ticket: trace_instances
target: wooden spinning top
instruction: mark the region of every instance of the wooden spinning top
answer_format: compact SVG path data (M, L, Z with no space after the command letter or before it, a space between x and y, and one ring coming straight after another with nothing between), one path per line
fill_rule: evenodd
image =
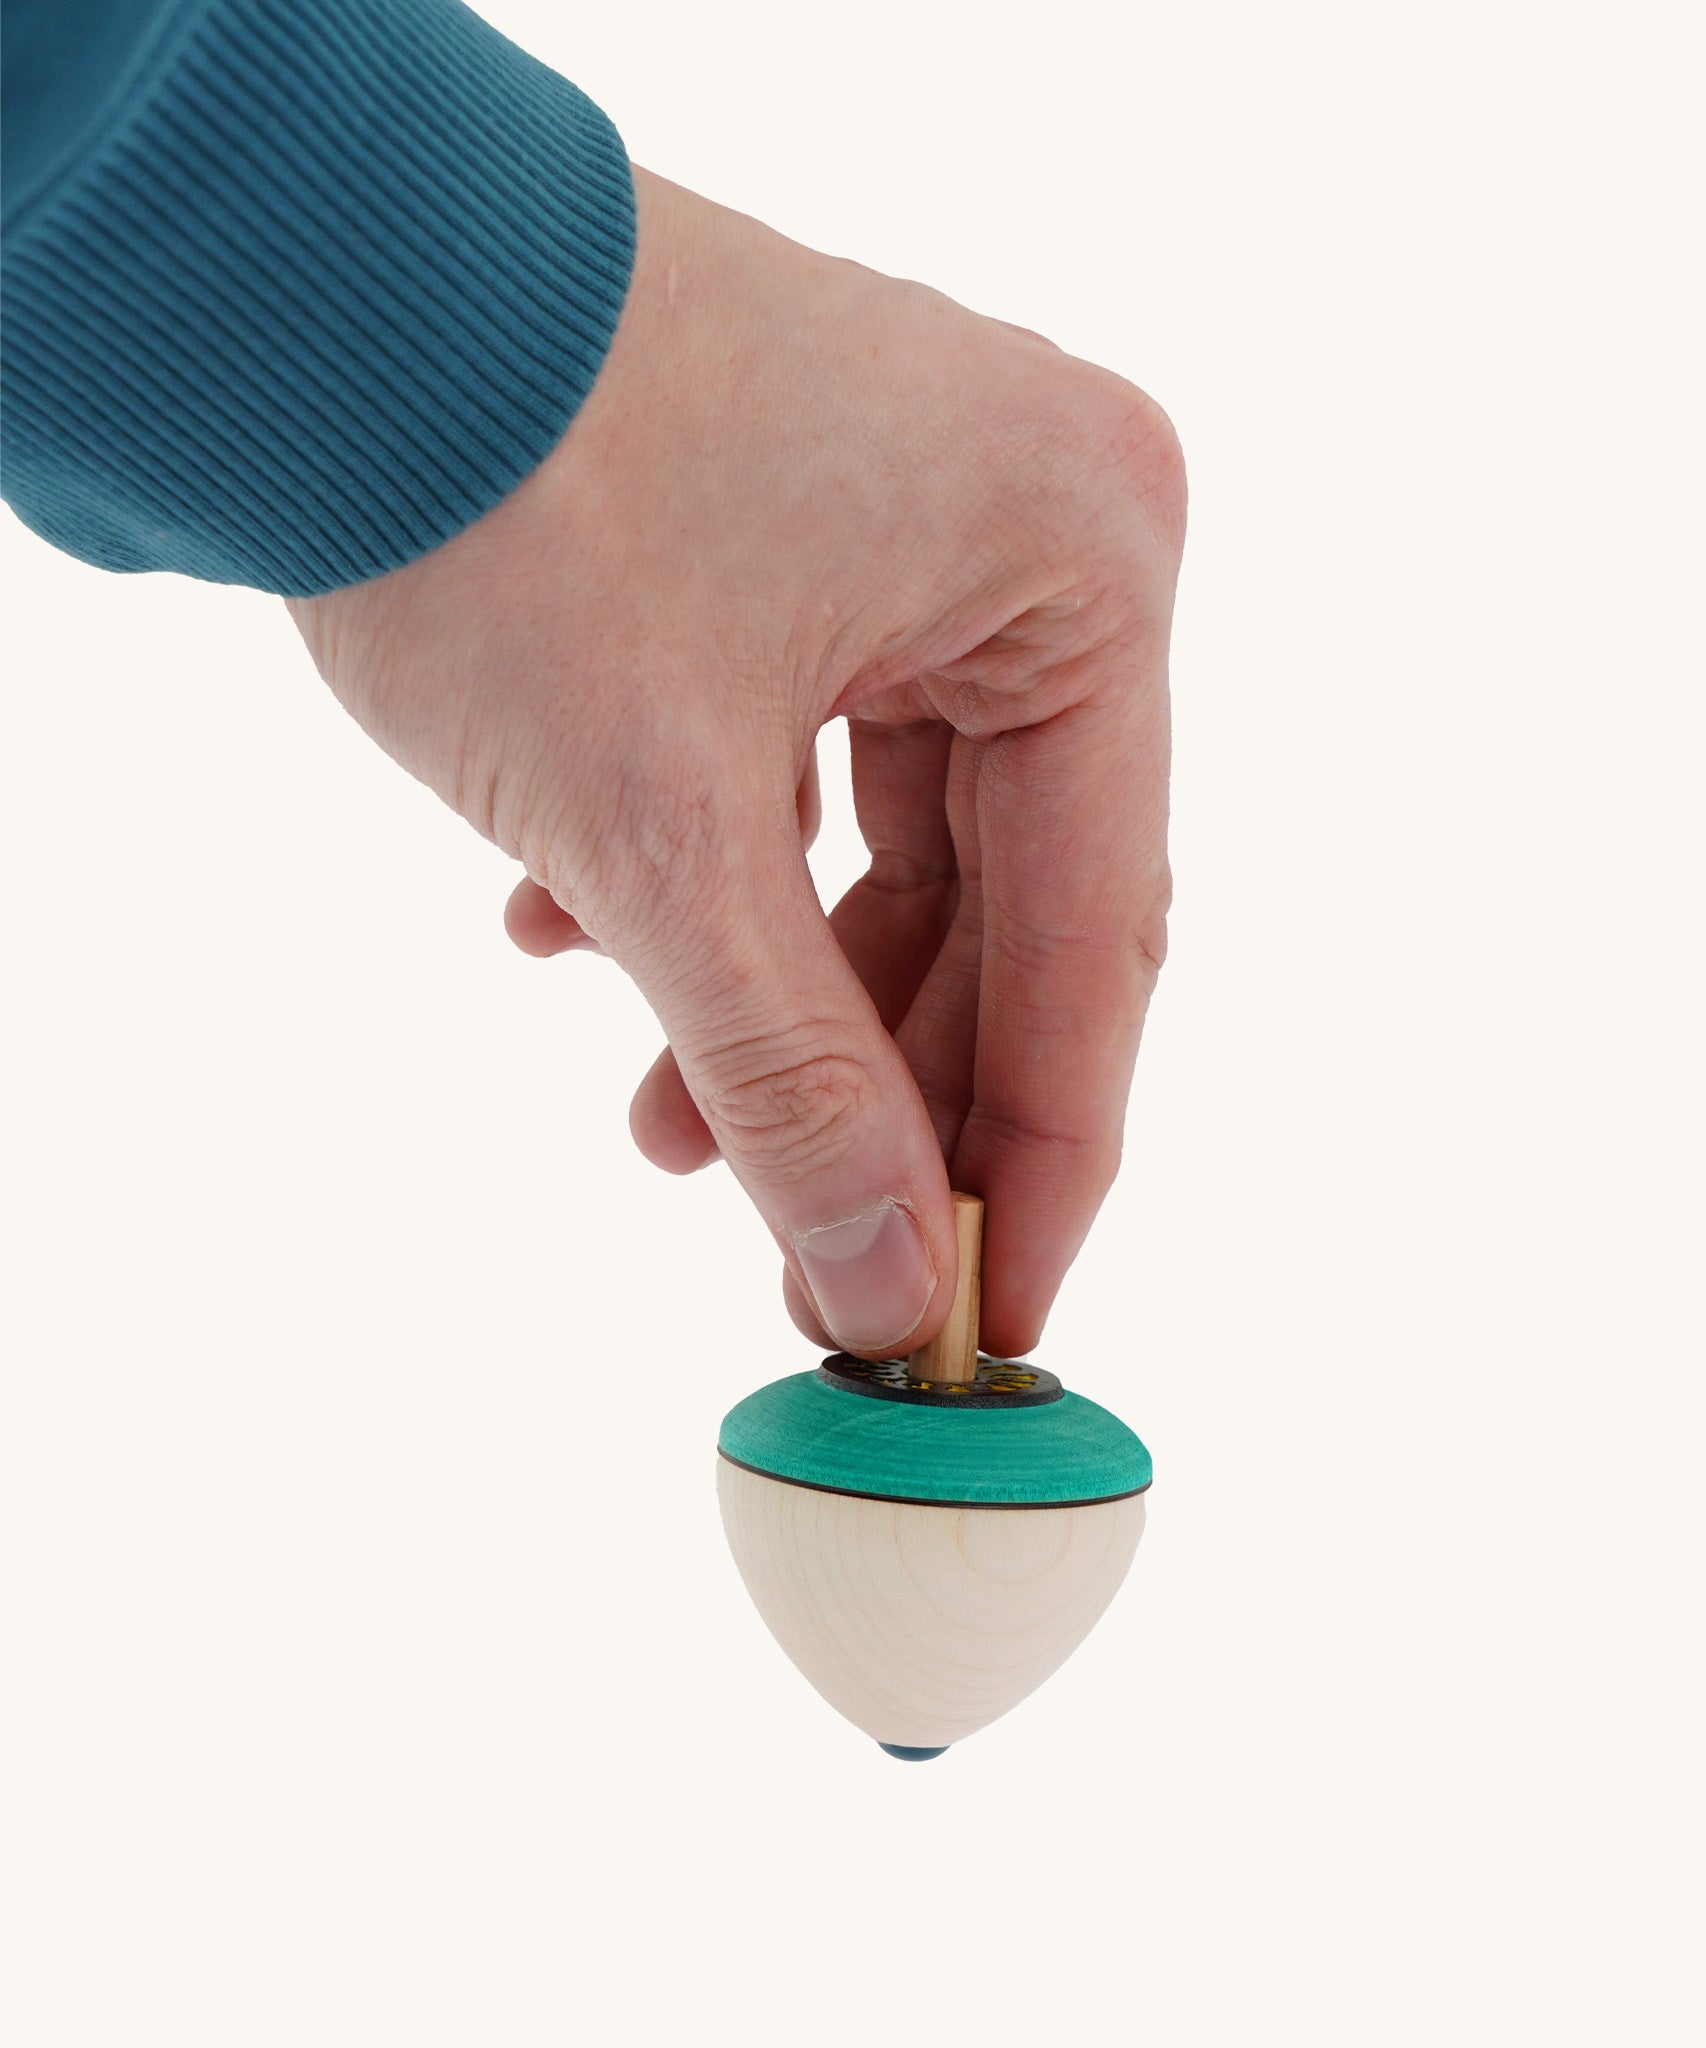
M1084 1639L1123 1581L1143 1530L1152 1459L1140 1439L1113 1415L1032 1365L979 1357L982 1202L955 1194L960 1267L954 1307L939 1337L904 1362L876 1365L842 1354L758 1390L726 1415L719 1436L718 1490L725 1529L739 1571L765 1623L799 1669L831 1705L902 1760L925 1760L996 1719L1041 1684Z

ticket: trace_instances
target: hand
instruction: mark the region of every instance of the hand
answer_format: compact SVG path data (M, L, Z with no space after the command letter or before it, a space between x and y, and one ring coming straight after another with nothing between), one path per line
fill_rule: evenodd
M647 1158L682 1173L723 1155L783 1248L791 1310L806 1333L871 1356L899 1354L934 1334L953 1298L950 1180L987 1198L984 1347L1001 1356L1028 1351L1114 1175L1141 1022L1165 946L1168 632L1185 517L1182 460L1165 414L1132 385L930 292L803 249L750 221L640 172L638 262L616 340L584 409L543 467L484 519L427 557L376 581L290 606L320 669L347 707L393 756L526 867L507 916L515 942L539 955L593 941L636 978L670 1043L638 1089L631 1127ZM849 719L856 804L872 866L825 920L804 857L815 808L814 737L836 715Z

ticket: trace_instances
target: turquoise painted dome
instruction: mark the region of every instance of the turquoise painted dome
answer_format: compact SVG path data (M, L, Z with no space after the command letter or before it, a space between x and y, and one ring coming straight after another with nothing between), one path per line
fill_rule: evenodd
M1153 1476L1150 1453L1133 1431L1101 1405L1066 1391L1037 1405L977 1407L871 1397L808 1371L771 1382L736 1405L724 1419L718 1442L722 1456L759 1474L818 1489L907 1502L997 1507L1062 1506L1121 1498L1147 1489Z

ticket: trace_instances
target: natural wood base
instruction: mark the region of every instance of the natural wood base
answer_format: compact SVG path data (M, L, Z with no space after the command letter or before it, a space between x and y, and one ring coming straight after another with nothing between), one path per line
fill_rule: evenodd
M913 1505L817 1491L763 1476L718 1458L718 1487L725 1529L740 1573L767 1626L800 1670L831 1705L879 1742L928 1748L957 1742L1007 1712L1052 1674L1093 1627L1126 1576L1145 1523L1143 1496L1071 1507L994 1509Z

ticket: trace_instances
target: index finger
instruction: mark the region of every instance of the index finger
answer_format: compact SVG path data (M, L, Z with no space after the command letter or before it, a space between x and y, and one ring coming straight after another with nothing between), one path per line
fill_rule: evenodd
M1166 846L1169 733L1165 654L1130 651L1106 666L1080 701L1043 723L998 735L981 748L971 800L981 862L984 916L973 1100L954 1155L952 1184L982 1194L987 1203L983 1311L985 1349L1011 1357L1029 1350L1119 1168L1126 1103L1145 1015L1164 953L1170 885Z

